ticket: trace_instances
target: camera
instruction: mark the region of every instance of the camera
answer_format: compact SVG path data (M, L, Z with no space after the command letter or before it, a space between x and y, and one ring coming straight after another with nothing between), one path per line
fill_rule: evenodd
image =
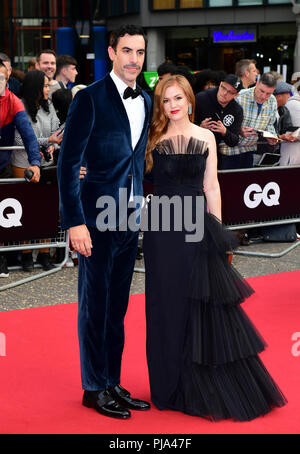
M40 150L42 154L45 161L47 162L51 161L52 157L51 158L51 154L48 150L50 146L46 146L42 145L40 146Z

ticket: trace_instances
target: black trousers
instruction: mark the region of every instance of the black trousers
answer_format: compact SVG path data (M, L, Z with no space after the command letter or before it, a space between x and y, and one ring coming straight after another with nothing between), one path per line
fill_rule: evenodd
M12 167L10 163L5 166L5 167L0 169L0 179L4 179L13 178L13 176Z

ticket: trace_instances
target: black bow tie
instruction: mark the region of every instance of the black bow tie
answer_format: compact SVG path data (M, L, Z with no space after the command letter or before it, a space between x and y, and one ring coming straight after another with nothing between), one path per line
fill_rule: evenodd
M133 99L141 95L142 91L138 86L136 89L134 89L131 87L127 87L124 92L123 97L125 99L132 97Z

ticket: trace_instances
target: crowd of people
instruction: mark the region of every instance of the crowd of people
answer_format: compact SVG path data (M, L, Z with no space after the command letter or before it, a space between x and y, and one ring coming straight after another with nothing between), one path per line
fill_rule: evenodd
M291 83L284 82L281 75L273 70L261 75L254 59L243 59L236 62L234 74L227 74L223 71L202 70L193 74L186 68L181 66L177 67L171 63L166 62L160 65L157 70L160 81L170 74L181 74L188 78L196 98L195 123L200 126L209 129L214 133L217 145L219 170L245 168L250 168L258 163L263 153L270 152L281 154L280 165L295 165L300 164L300 152L296 152L299 142L298 137L293 134L300 124L300 117L297 113L299 94L295 85L298 80L298 76L295 72L291 78ZM270 133L275 138L264 138L263 131ZM286 150L295 150L292 160Z
M236 237L222 227L221 197L217 169L251 168L264 147L278 149L280 137L280 153L286 157L286 147L296 144L298 95L291 85L279 80L279 75L269 72L259 76L254 59L237 62L235 74L206 70L194 74L187 68L164 62L158 68L158 81L153 92L140 88L136 81L140 79L146 51L146 36L139 26L122 26L112 37L108 50L113 69L101 80L82 89L78 86L72 93L68 84L75 84L78 63L71 56L57 56L51 49L41 50L19 86L13 83L9 58L0 53L1 146L24 144L24 151L0 151L0 178L20 177L27 168L33 171L32 182L39 182L41 166L56 159L60 200L61 228L69 230L71 247L78 253L78 327L83 395L82 404L106 416L123 419L131 418L131 410L150 410L150 403L133 397L120 383L121 362L124 343L124 321L138 245L138 230L122 229L135 212L130 202L143 195L143 180L151 173L155 196L191 198L190 212L197 213L198 196L205 198L203 239L192 242L186 241L187 227L177 230L175 215L170 217L171 229L165 232L160 222L158 230L144 232L144 243L146 287L147 357L152 402L159 409L169 409L214 420L232 418L239 421L249 421L286 404L286 399L257 355L265 349L265 343L239 305L254 291L230 264L227 253L236 246ZM116 203L116 226L102 230L98 220L106 207L98 203L102 196L112 196ZM38 262L46 269L53 267L48 250L43 248L38 255ZM23 250L21 262L25 271L33 269L32 251ZM3 254L0 263L0 275L9 275ZM284 164L296 164L295 153L292 149ZM120 188L126 189L126 210L119 195ZM150 201L148 214L153 214Z
M194 73L184 66L177 66L169 62L164 62L157 68L158 80L156 87L167 77L177 74L185 77L192 87L196 102L194 123L213 132L217 146L218 170L248 168L258 164L264 153L274 153L274 157L280 155L279 165L296 165L300 163L299 140L295 132L300 124L300 97L297 90L293 85L297 80L297 74L292 76L291 84L282 81L279 73L271 72L260 75L255 60L243 59L236 63L234 74L227 74L223 71L202 70ZM40 167L48 164L49 160L56 163L59 146L63 136L63 131L69 108L75 94L86 85L74 85L78 73L76 60L70 55L57 55L53 49L44 49L29 61L26 73L12 68L10 59L5 53L0 53L1 120L2 130L0 146L24 146L24 151L1 151L0 162L0 178L23 177L26 167L34 172L31 182L38 182L40 177ZM49 251L44 248L38 256L38 261L46 271L53 267ZM33 267L32 252L25 249L20 260L24 271L31 271ZM0 253L0 277L8 277L8 272L5 256ZM137 80L153 99L154 92L146 86L142 73ZM263 137L263 130L280 139Z
M194 123L213 132L217 146L218 170L248 168L258 164L264 153L274 153L274 157L280 155L278 165L300 165L299 137L294 133L300 125L300 95L293 85L297 80L297 74L292 76L291 84L282 81L280 74L273 72L260 75L255 60L243 59L236 63L234 74L227 74L223 71L202 70L194 73L184 66L177 66L169 62L164 62L157 68L158 80L156 87L167 77L177 74L185 77L192 87L196 102ZM1 151L0 160L0 178L23 177L25 168L33 172L32 182L38 182L40 177L40 167L57 160L57 156L69 107L75 94L86 85L74 85L78 73L76 60L71 55L57 55L53 49L44 49L29 61L26 73L12 68L10 57L0 52L1 126L0 146L23 146L25 150ZM38 256L38 261L46 271L53 267L49 251L45 247ZM24 271L30 271L34 268L31 250L24 250L21 257L21 263ZM7 263L4 255L0 253L0 277L8 277ZM153 99L154 92L146 86L142 73L137 80ZM280 139L263 137L263 130Z
M20 147L13 150L0 150L0 178L24 178L25 169L32 171L31 182L36 183L40 180L40 167L56 163L60 144L62 140L64 124L66 120L69 107L77 90L85 86L75 86L75 80L78 73L77 68L77 62L71 55L58 55L51 49L44 49L33 59L29 61L26 73L12 68L10 57L0 52L0 106L1 130L0 147ZM54 267L49 249L44 246L38 253L36 261L47 271ZM20 256L21 264L24 271L29 272L35 267L31 249L25 249ZM5 254L0 254L0 277L8 277L7 259Z

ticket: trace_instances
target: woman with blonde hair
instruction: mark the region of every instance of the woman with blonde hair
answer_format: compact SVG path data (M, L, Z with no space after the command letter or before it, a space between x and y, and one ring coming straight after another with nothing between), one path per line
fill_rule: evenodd
M155 91L153 116L146 153L146 172L153 171L154 193L148 205L148 224L145 224L144 245L146 280L147 354L152 402L160 409L170 409L215 420L230 418L241 421L247 421L267 413L275 406L284 406L286 400L258 357L266 344L239 305L254 291L229 263L227 254L236 244L233 235L223 229L221 222L221 200L217 172L217 161L215 140L212 132L192 124L195 103L192 88L183 76L173 75L161 82Z

